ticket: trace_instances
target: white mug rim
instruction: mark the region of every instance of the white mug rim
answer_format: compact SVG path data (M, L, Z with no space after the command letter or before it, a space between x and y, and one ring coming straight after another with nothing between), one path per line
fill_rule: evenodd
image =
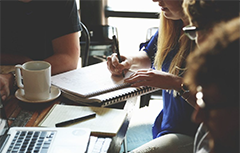
M29 62L24 62L26 63L22 64L22 67L21 65L22 69L24 69L26 71L30 71L39 72L44 71L50 68L51 66L52 65L48 62L44 61L27 61ZM26 64L27 65L33 63L42 63L46 64L46 67L42 68L44 69L35 70L31 70L26 68Z

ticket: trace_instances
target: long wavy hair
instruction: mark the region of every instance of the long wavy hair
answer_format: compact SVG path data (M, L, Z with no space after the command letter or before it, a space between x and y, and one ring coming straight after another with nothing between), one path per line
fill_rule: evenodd
M169 73L170 73L181 76L182 74L185 70L186 63L186 59L190 52L194 49L195 45L195 43L182 33L183 21L181 20L175 20L167 19L161 12L160 17L160 25L159 29L158 46L158 50L156 54L154 64L156 68L156 69L160 70L162 69L162 65L165 59L168 54L172 49L176 48L179 50L175 56L172 60L172 61L169 68Z

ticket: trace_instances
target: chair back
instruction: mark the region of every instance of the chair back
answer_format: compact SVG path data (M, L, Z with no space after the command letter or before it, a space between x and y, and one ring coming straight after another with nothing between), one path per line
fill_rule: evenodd
M82 67L84 67L88 65L89 50L90 44L90 34L86 26L81 22L80 22L83 29L83 33L85 40L86 41L81 41L83 40L81 35L80 40L80 46L84 46L82 44L86 45L85 46L83 50L81 50L81 54L80 56L82 60Z

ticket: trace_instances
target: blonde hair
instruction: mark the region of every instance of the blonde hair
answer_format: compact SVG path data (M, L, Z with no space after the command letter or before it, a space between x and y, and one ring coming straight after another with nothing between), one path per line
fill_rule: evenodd
M160 23L158 41L158 50L156 54L154 64L156 68L156 69L160 70L162 69L162 65L166 57L171 50L175 49L179 49L179 50L175 56L172 60L172 61L169 68L169 73L171 73L177 75L182 75L181 72L185 70L186 59L190 51L194 49L193 47L195 46L193 41L192 41L186 36L182 34L181 33L183 25L183 24L182 20L173 20L165 18L163 14L160 14Z

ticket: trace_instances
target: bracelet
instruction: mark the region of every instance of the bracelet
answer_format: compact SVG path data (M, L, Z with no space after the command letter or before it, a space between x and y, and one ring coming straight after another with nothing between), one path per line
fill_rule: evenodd
M178 91L178 93L181 97L184 93L189 93L190 92L188 88L187 89L187 85L186 87L182 82L180 91Z

